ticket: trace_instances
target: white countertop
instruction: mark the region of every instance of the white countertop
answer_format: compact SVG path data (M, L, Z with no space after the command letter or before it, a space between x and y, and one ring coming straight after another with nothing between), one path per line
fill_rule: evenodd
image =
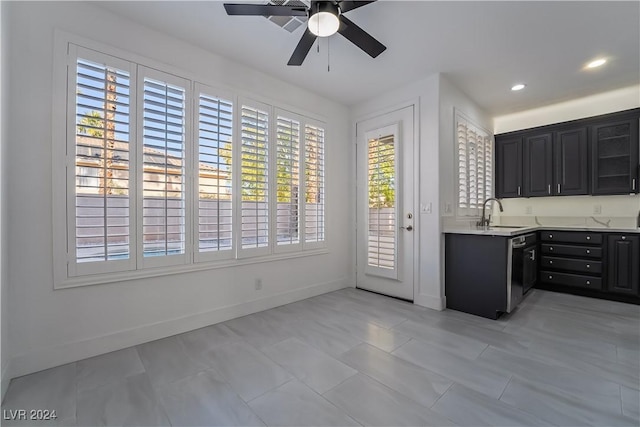
M469 226L463 227L451 226L443 228L443 233L454 234L469 234L478 235L501 236L514 236L534 232L541 230L574 231L608 232L611 233L635 233L640 234L640 228L617 228L577 226L520 226L498 226L492 226L486 229Z

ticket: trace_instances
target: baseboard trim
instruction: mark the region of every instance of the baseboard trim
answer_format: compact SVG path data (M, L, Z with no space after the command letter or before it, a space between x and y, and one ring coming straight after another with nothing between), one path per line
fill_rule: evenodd
M414 295L414 304L424 307L440 311L444 310L446 306L446 302L444 297L437 297L426 295L419 295Z
M13 357L10 361L11 368L2 374L3 395L5 390L5 379L8 385L9 379L84 359L185 332L297 301L348 287L353 286L348 277L344 277L337 280L313 285L250 301L222 307L207 311L133 328L94 338L39 349Z
M0 396L0 402L3 402L11 379L9 376L10 368L10 361L8 361L2 369L1 375Z

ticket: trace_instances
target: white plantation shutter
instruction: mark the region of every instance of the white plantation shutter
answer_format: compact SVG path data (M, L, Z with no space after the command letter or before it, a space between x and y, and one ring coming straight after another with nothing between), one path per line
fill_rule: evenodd
M130 142L131 138L130 130L132 101L131 96L132 87L131 74L133 68L130 63L105 55L72 46L70 53L73 60L68 74L70 90L74 93L69 98L68 114L72 119L69 123L69 156L73 156L74 167L70 170L68 193L71 197L67 197L69 246L70 261L67 272L70 276L128 270L135 268L135 257L132 251L135 241L132 195L135 188L129 183L132 170Z
M473 124L461 114L456 114L456 131L458 155L458 216L477 216L482 208L482 202L493 195L493 141L489 133Z
M241 135L240 157L241 165L240 188L240 220L241 226L239 254L250 255L257 255L269 252L270 239L269 230L269 115L267 106L257 107L242 105L240 121Z
M304 181L305 185L304 209L305 229L305 247L322 246L325 241L325 178L324 174L325 158L325 131L323 127L311 124L305 124L305 145L304 149L305 153L305 177Z
M186 133L185 125L186 117L186 90L187 82L170 75L141 67L139 71L140 111L139 152L141 157L142 175L141 245L143 266L153 266L179 264L186 262L185 250L187 245L186 224L186 200L185 155Z
M276 249L283 249L291 250L300 247L300 220L299 215L300 203L300 152L301 126L300 121L277 114L276 145L276 233Z
M248 99L238 101L237 95L136 63L138 57L119 52L126 60L81 47L67 40L64 64L56 65L55 81L60 93L55 95L54 155L53 192L54 246L54 287L59 288L86 285L232 264L218 261L325 248L326 244L325 165L325 124L302 115Z
M198 120L197 124L198 136L198 212L197 223L198 255L197 260L202 260L232 257L234 248L232 232L233 221L232 190L233 102L216 96L206 94L212 89L198 85Z

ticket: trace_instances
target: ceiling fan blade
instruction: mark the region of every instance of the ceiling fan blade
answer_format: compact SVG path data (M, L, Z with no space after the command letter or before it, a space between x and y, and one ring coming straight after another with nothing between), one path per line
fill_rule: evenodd
M287 6L263 4L233 4L225 3L224 6L228 15L259 16L307 16L307 11L305 7L299 6Z
M341 12L344 13L349 11L366 5L374 2L377 0L363 1L348 1L344 0L346 1L340 1L338 4L339 7Z
M287 65L300 66L304 61L308 53L316 40L316 36L312 33L307 28L295 49Z
M375 58L387 49L386 47L343 15L340 15L340 25L338 31L341 34L350 41L372 57Z

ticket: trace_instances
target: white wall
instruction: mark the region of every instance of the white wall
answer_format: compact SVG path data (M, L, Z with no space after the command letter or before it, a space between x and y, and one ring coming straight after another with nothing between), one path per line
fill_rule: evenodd
M7 295L8 287L7 267L8 253L6 246L7 238L6 226L7 218L7 181L6 177L7 163L6 148L9 118L8 100L9 78L9 27L8 2L0 2L0 41L1 46L0 71L0 363L1 380L0 393L0 402L3 398L9 382L8 369L9 362L8 345L8 299Z
M504 212L501 214L494 209L496 221L512 224L518 223L523 225L534 224L536 219L544 225L599 225L596 221L605 222L610 220L610 226L629 227L636 227L638 211L640 210L640 195L630 196L622 195L620 196L574 196L507 199L503 200ZM494 118L494 130L496 134L593 116L640 107L640 85L637 85L608 92L530 110L497 117Z
M10 250L8 255L11 310L9 322L9 342L11 350L11 375L15 376L192 329L244 314L354 284L352 242L349 238L353 219L350 202L353 198L350 171L354 161L349 154L348 109L307 91L115 16L86 2L14 2L11 7L10 94L12 107L6 147L8 186L6 196L10 229L5 230ZM52 174L52 91L53 37L55 28L129 51L186 71L207 82L214 82L316 114L327 119L327 209L329 254L273 262L53 291L52 202L50 185ZM263 279L263 290L254 291L254 278Z

